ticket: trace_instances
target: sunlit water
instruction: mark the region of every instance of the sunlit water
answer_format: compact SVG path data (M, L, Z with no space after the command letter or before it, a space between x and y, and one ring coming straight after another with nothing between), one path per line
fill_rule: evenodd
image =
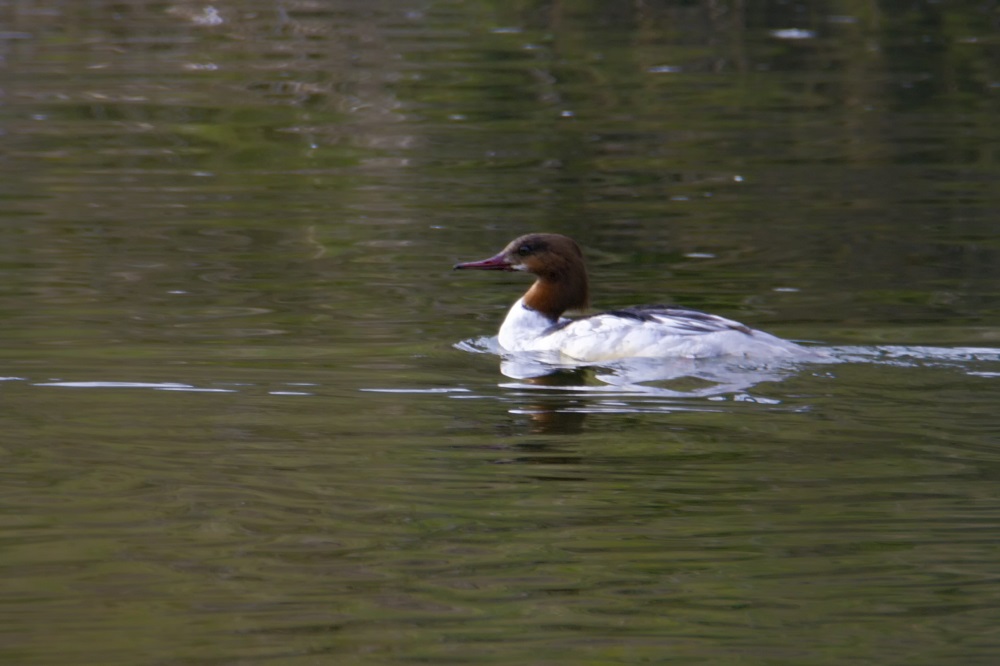
M645 3L119 3L0 3L0 279L3 508L0 661L13 664L406 663L993 664L1000 649L1000 490L1000 341L995 38L988 7L930 5L873 13L868 5ZM527 287L524 276L453 275L451 264L495 252L519 232L569 233L586 249L597 308L670 301L727 316L822 351L824 362L761 366L719 361L626 362L583 367L502 356L492 340L507 307Z

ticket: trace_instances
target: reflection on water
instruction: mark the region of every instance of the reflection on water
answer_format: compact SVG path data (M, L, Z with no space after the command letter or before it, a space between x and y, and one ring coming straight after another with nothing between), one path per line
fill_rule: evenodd
M0 4L0 318L0 458L4 479L0 662L21 665L175 663L572 663L991 664L997 659L1000 453L997 444L1000 248L997 243L995 22L990 5L935 3L893 5L683 2L354 2L29 0ZM570 234L586 247L600 307L671 301L821 344L832 362L766 368L694 363L558 367L496 356L482 340L454 349L454 342L495 329L510 301L511 284L449 274L454 262L534 229Z
M501 356L500 369L503 375L513 379L528 380L535 386L574 387L584 391L588 390L588 379L592 378L602 385L601 391L617 390L625 393L694 398L744 391L761 382L778 381L784 376L802 366L805 362L782 360L760 363L727 357L697 359L680 357L667 359L637 358L598 363L577 363L568 358L553 358L551 354L523 353L502 353L495 338L479 338L458 343L455 348L465 351L497 354ZM836 361L818 351L809 360L820 363Z
M427 394L442 393L454 399L499 402L510 414L527 416L531 433L562 436L582 433L589 415L672 414L698 412L735 415L735 405L754 404L777 414L811 412L819 407L817 401L845 376L854 375L852 366L887 367L913 370L941 369L954 376L937 375L951 385L962 375L981 379L1000 377L1000 349L981 347L876 346L811 347L816 352L815 361L765 366L749 366L730 359L633 359L608 365L597 364L547 363L527 354L501 354L495 338L477 338L455 344L457 351L499 357L501 374L522 381L481 385L477 391L465 387L392 389L366 388L370 392ZM892 404L891 395L912 383L923 384L927 376L913 375L884 384L886 404ZM797 388L783 388L781 383L795 384Z
M915 367L953 367L975 376L990 376L991 372L982 368L987 364L1000 362L1000 349L980 347L941 348L922 346L876 346L808 347L812 355L806 359L752 363L742 359L723 357L701 359L681 358L661 359L637 358L608 363L579 363L567 358L554 359L549 355L526 353L508 353L501 350L495 337L482 337L456 343L455 348L465 352L500 355L500 372L510 378L529 381L524 384L500 384L512 388L550 388L623 395L686 398L702 398L742 393L761 383L777 382L797 372L817 372L822 366L850 362Z

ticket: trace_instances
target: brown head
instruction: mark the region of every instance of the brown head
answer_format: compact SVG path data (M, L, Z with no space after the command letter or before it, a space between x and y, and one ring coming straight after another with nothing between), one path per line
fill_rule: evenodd
M499 253L491 258L480 261L455 264L454 269L525 271L536 275L536 281L525 295L523 303L555 321L566 310L587 308L589 299L588 280L582 252L576 242L564 235L545 233L534 233L522 236L512 241Z

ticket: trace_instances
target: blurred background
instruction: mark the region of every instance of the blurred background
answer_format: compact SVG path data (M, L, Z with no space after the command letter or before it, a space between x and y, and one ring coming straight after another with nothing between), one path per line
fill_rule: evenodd
M133 0L0 0L0 463L4 481L0 657L9 664L475 663L948 664L992 664L1000 647L995 534L1000 522L997 386L1000 331L1000 7L996 2L453 0L223 0L210 3ZM859 362L803 369L750 388L696 398L655 391L692 389L694 382L612 391L587 370L532 384L505 379L495 358L455 344L495 333L508 305L528 286L521 275L451 274L455 261L484 258L530 230L571 234L587 252L597 309L667 301L714 312L790 338L852 348Z

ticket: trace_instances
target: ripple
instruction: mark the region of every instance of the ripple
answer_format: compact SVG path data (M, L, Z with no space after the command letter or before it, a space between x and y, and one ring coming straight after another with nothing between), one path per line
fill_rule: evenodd
M205 388L197 387L187 384L168 382L129 382L107 381L55 381L53 382L44 382L33 384L37 386L42 386L76 388L131 388L150 389L170 391L206 392L217 393L235 393L234 389Z
M432 394L455 393L468 393L469 389L455 387L451 388L443 387L438 387L434 388L364 388L358 389L362 392L398 394Z

